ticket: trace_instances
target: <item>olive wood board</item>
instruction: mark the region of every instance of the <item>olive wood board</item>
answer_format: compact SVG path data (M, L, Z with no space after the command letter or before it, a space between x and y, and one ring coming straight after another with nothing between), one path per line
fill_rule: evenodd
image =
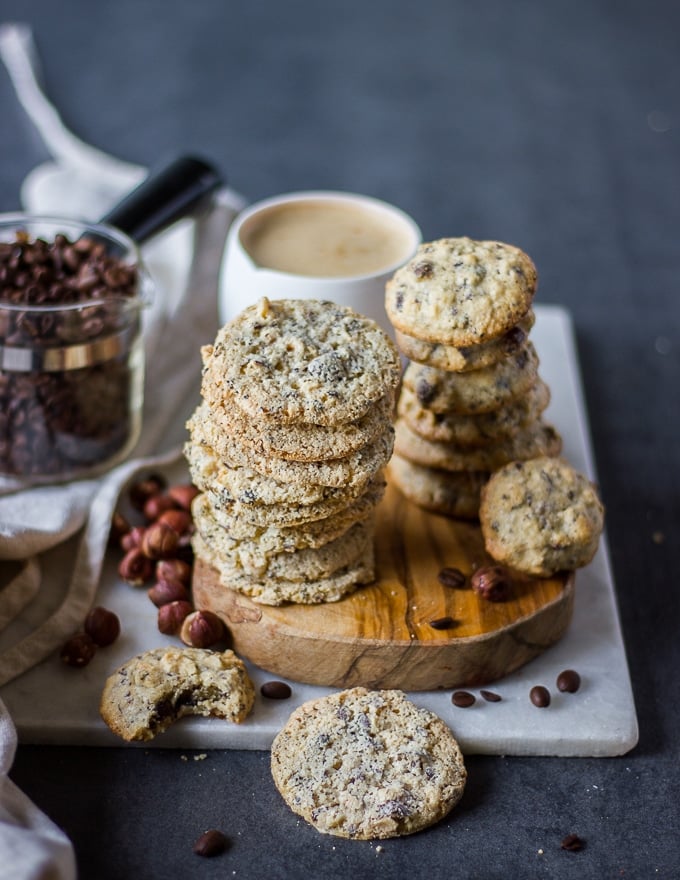
M451 688L408 691L414 702L437 713L450 725L466 754L609 756L627 753L637 742L638 728L605 537L593 561L576 573L575 582L566 584L556 603L566 613L573 601L572 619L562 637L534 658L487 686L503 698L493 704L481 698L477 684L468 686L477 701L465 710L451 704ZM157 646L176 644L177 640L157 633L155 611L144 592L121 583L116 572L118 557L115 553L106 558L97 602L115 611L122 620L122 635L114 645L99 651L89 666L80 670L66 668L55 655L0 690L0 695L14 720L21 743L124 746L102 721L98 713L99 697L106 677L129 657ZM546 417L557 426L564 440L563 454L576 467L595 478L571 318L561 307L536 305L536 323L530 335L541 360L541 375L551 388L552 398ZM239 726L216 719L186 718L149 743L124 747L197 749L226 748L267 749L295 706L330 692L330 687L300 683L291 677L292 697L284 701L268 700L259 695L259 685L276 676L247 661L258 694L252 714ZM63 577L73 562L73 542L68 542L43 557L45 584L39 595L0 637L15 638L60 601ZM419 636L417 647L424 651L463 636L465 629L429 633L430 609L419 596L403 627ZM444 602L454 619L462 617L456 601L479 602L467 588L443 599L438 589L431 614L439 616ZM582 686L576 694L561 694L555 687L556 676L565 668L575 668L582 676ZM550 707L539 709L529 701L529 691L534 684L544 684L553 694ZM434 584L443 558L428 559L426 581ZM186 480L186 469L180 464L167 474L171 480ZM487 614L501 615L499 628L511 607L501 603L498 609L484 609Z
M221 584L217 570L198 558L194 567L193 592L195 606L216 612L228 625L236 652L271 674L310 684L343 688L356 686L426 690L486 685L504 677L554 644L565 633L573 614L574 576L566 574L548 579L513 577L508 599L497 603L482 598L470 588L469 576L479 567L494 565L485 553L479 524L439 516L414 505L390 485L375 515L376 580L336 602L313 605L288 604L275 607L259 604ZM467 577L461 588L442 585L437 576L443 567L456 568Z

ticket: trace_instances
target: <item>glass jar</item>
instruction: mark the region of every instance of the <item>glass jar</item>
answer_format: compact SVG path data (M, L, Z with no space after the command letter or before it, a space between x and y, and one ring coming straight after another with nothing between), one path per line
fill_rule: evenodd
M16 214L0 216L0 476L20 486L64 481L98 474L124 459L139 437L143 399L144 357L140 315L151 299L151 284L134 241L112 227L69 220Z

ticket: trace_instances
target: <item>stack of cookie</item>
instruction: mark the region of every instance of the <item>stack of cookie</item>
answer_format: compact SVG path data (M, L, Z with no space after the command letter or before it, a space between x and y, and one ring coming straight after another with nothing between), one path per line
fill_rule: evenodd
M385 489L384 469L392 453L394 438L392 419L400 369L399 355L391 339L371 320L330 302L263 299L220 329L214 344L203 347L202 401L188 423L190 438L184 449L193 481L202 493L194 500L194 552L216 569L223 584L264 604L331 602L374 579L373 513Z
M394 327L399 348L410 361L404 373L396 424L395 454L390 464L389 478L409 498L421 506L452 517L477 518L481 489L492 472L510 462L560 454L561 440L554 428L541 419L550 399L549 389L539 376L537 355L528 335L534 322L532 304L538 278L532 260L518 248L498 242L474 241L467 238L448 238L421 245L413 259L396 273L386 287L386 312Z

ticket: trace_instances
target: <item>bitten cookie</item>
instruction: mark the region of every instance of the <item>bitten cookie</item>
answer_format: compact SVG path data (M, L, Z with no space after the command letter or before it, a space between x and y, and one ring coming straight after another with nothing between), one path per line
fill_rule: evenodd
M152 739L181 717L189 715L215 716L239 723L247 717L254 703L254 687L241 660L230 650L220 652L184 647L156 648L132 658L112 674L106 681L100 701L100 714L111 730L126 741L144 741Z
M603 527L604 509L595 489L586 476L575 470L563 459L537 458L530 461L511 463L494 473L482 491L480 521L486 549L494 559L524 573L540 576L550 576L562 570L573 570L589 563L595 554Z
M530 309L537 285L536 269L530 258L520 248L494 241L475 241L468 238L446 238L421 245L413 258L399 270L386 285L385 307L389 319L397 330L427 342L442 343L462 347L478 344L499 337L521 321Z
M301 423L331 426L361 419L371 407L399 385L401 366L396 346L376 323L347 307L317 300L263 300L248 308L218 331L214 345L204 347L203 394L209 400L222 386L242 412L253 418L271 420L280 425Z
M271 753L271 769L274 782L289 807L322 833L357 839L389 838L414 833L442 819L462 797L466 781L466 771L461 751L450 729L437 715L412 704L400 690L372 691L363 688L355 688L307 702L295 710L273 742Z

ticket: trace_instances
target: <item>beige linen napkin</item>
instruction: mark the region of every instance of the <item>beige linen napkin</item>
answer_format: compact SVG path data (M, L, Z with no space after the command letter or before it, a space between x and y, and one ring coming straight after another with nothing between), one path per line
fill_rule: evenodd
M141 437L130 458L100 478L24 490L10 479L0 477L0 687L51 655L81 624L95 597L106 548L111 517L122 489L140 471L178 463L185 434L184 424L198 401L200 378L200 346L214 338L217 328L217 277L227 229L244 202L228 187L215 196L210 211L195 219L182 221L143 247L142 256L156 287L153 303L144 316L146 366L145 399ZM21 190L25 211L96 220L145 176L145 169L120 161L78 140L65 126L41 88L36 54L29 27L0 24L0 56L10 75L19 100L55 158L30 172ZM6 777L16 748L16 730L0 699L0 851L3 855L0 876L74 878L73 853L65 838ZM69 540L75 547L72 571L52 571L42 555ZM56 608L38 600L52 592L64 595ZM14 852L15 862L4 859Z

